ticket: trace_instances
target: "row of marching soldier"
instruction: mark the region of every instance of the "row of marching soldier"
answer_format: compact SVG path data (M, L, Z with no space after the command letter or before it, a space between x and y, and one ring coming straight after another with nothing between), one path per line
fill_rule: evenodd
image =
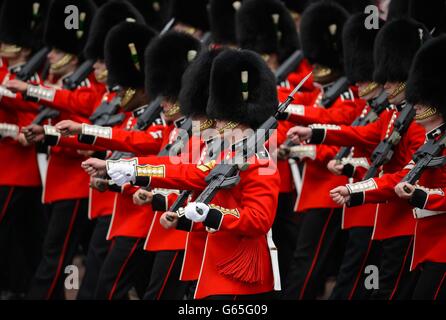
M79 283L75 298L81 300L285 299L290 300L445 300L446 296L446 206L444 174L446 137L446 96L442 89L442 74L446 72L446 3L442 0L332 0L116 0L104 1L82 0L0 1L0 299L72 299L73 276Z

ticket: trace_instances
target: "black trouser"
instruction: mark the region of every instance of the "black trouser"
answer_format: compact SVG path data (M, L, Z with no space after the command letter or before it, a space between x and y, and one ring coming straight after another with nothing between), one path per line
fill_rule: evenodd
M331 300L365 300L370 297L372 290L366 288L365 284L365 280L368 274L365 274L365 268L369 265L379 266L379 249L377 245L371 238L373 231L373 227L356 227L348 230L348 239L340 270L336 280L336 284L330 297Z
M187 289L190 284L191 283L179 280L184 256L184 250L180 251L162 251L156 252L149 285L144 296L144 300L180 300L184 299Z
M298 223L300 215L294 212L294 208L295 197L293 193L280 193L276 215L272 229L273 240L277 248L278 254L278 259L281 283L282 288L284 288L288 270L296 245L296 241L299 229Z
M30 282L34 274L41 259L42 245L46 229L47 219L41 201L41 195L42 189L39 187L16 187L0 186L0 290L6 290L11 292L15 295L24 295L29 289Z
M420 267L420 273L413 295L413 300L437 300L446 301L446 263L424 262Z
M124 300L128 299L128 293L132 287L135 287L139 297L142 297L149 280L154 256L153 254L144 250L144 238L116 237L114 240L102 266L99 276L95 293L95 298L102 300Z
M373 291L371 297L374 300L393 300L410 299L412 295L417 278L418 272L410 272L410 268L413 244L413 236L401 236L380 241L381 251L381 261L379 267L379 289Z
M80 244L88 235L90 228L91 221L88 220L88 199L79 199L75 200L67 200L55 202L47 207L50 213L50 218L47 232L43 246L43 257L34 276L28 296L29 299L65 299L64 288L66 266L71 264Z
M86 261L86 269L77 297L78 300L89 300L94 299L96 287L101 269L110 248L111 242L106 239L111 219L111 215L107 216L104 216L97 218L94 230L91 238Z
M302 213L296 247L290 267L288 271L288 275L283 294L283 299L315 299L323 288L327 277L330 271L330 264L333 260L333 255L342 255L344 252L337 252L332 249L336 247L336 242L341 239L341 219L342 209L313 209Z

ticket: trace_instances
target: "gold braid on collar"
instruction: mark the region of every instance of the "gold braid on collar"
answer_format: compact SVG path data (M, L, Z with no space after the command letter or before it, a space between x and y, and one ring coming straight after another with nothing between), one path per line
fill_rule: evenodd
M421 120L425 120L437 114L438 114L438 112L437 108L431 106L427 106L427 108L424 112L420 114L415 116L414 119L419 121Z
M406 87L406 83L405 82L401 82L398 86L388 97L388 99L392 99L396 97L402 92L404 91Z

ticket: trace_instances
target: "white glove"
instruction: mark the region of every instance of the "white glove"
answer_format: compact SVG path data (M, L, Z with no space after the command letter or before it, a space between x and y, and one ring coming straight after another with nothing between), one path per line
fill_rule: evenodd
M209 210L209 206L203 203L197 202L191 202L184 208L185 212L184 213L187 219L191 220L194 222L203 222L206 218L208 214Z
M112 180L116 185L121 186L125 184L130 182L128 178L129 177L127 177L121 173L117 172L118 173L114 173L110 174L110 176Z
M107 173L118 186L122 186L123 184L131 182L135 182L136 178L136 165L135 161L130 161L123 160L114 162L108 161L107 164Z

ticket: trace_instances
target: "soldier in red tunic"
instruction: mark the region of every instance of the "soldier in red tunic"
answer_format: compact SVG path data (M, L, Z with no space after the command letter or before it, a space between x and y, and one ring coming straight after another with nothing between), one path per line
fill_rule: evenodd
M372 235L377 204L369 204L356 208L344 207L342 222L342 228L348 232L348 238L342 264L336 279L336 284L330 298L334 300L349 299L362 300L367 298L371 292L364 287L365 266L378 263L378 248L372 245L371 235ZM363 111L362 117L367 116L369 112L375 112L375 115L380 116L375 110L371 110L370 103L382 93L383 86L373 81L373 72L374 68L373 57L373 51L374 41L379 29L367 29L364 24L367 14L359 13L350 17L344 27L343 36L344 68L347 76L350 81L357 84L360 98L368 101ZM345 158L332 160L328 163L328 168L332 173L349 177L351 181L360 181L368 167L371 150L358 146L351 149L350 153ZM388 107L384 105L379 108ZM385 23L380 20L380 24Z
M252 50L261 55L273 72L299 48L297 31L290 13L282 2L275 0L260 1L244 1L236 13L236 33L239 47ZM278 249L280 271L283 287L291 255L294 249L297 230L296 214L292 211L295 197L295 193L290 170L287 160L279 159L278 164L281 180L279 203L273 230L274 241ZM285 140L288 127L286 121L279 121L276 146L282 144ZM283 90L283 96L288 96L289 90L288 83L284 82L278 88L279 94Z
M89 225L87 214L89 176L79 169L80 162L85 158L74 151L59 147L51 148L47 172L45 181L43 201L47 206L50 217L48 229L43 248L43 257L35 275L29 293L29 298L40 299L64 298L64 279L63 274L65 267L71 263L81 241L83 233ZM49 75L45 87L24 84L29 88L26 95L37 100L41 97L53 96L55 90L52 86L61 87L63 79L72 73L78 66L81 53L85 44L91 22L97 8L92 1L84 0L77 4L82 22L80 29L76 30L65 28L65 7L71 4L70 0L52 2L47 17L44 35L45 44L52 49L48 56L50 67ZM97 91L103 90L104 86L97 83L92 74L80 85L93 95L103 95ZM35 110L39 104L23 100L23 95L18 92L13 104ZM60 113L58 120L78 116L67 109ZM10 88L21 90L19 86L10 85ZM69 179L60 179L67 176Z
M101 273L97 294L97 298L118 299L124 298L134 280L135 272L143 271L150 281L145 295L145 299L178 299L183 297L186 283L179 283L179 275L185 242L185 234L174 230L166 231L155 222L165 209L165 193L173 194L176 190L156 190L139 192L152 201L154 210L148 206L138 206L133 203L133 194L137 189L128 185L122 189L123 193L118 198L108 237L115 238L118 244L110 253ZM174 142L180 133L180 126L184 120L178 102L182 75L188 66L200 52L201 46L198 40L184 33L170 32L155 40L147 49L145 56L147 92L152 98L162 97L163 116L168 125L163 128L153 126L145 131L134 131L96 126L78 125L65 127L65 124L58 124L59 129L90 136L89 143L117 150L129 151L139 156L158 153L165 146ZM151 272L140 263L146 256L154 260Z
M195 298L224 299L265 298L280 281L275 282L268 245L267 234L272 226L277 205L279 181L277 169L267 153L260 151L253 158L248 159L249 165L248 169L240 173L240 183L234 188L220 191L209 205L202 203L189 203L184 210L186 218L194 222L191 232L208 231L204 248L199 245L197 250L204 250L201 264L194 264L200 269ZM248 51L239 51L227 50L214 59L210 83L210 95L208 107L208 116L217 119L216 128L255 129L274 112L277 102L274 77L260 56ZM214 161L208 163L172 165L168 159L154 159L150 164L135 167L124 162L118 167L110 167L108 174L118 182L136 181L144 176L151 187L176 186L200 192L206 185L204 178L215 165ZM203 216L196 211L197 207L203 210Z
M331 267L333 259L342 254L341 221L342 209L332 202L328 195L329 190L340 183L347 181L345 177L333 175L327 168L327 163L337 154L337 148L326 146L298 145L288 149L291 157L300 161L302 168L302 178L296 179L302 181L295 207L300 220L298 236L294 239L296 247L291 262L284 292L285 299L315 299L320 292L329 276L334 276L337 267ZM364 101L357 98L357 88L348 84L344 74L342 59L342 32L349 13L336 3L322 1L308 7L302 16L300 38L304 55L313 66L313 82L317 88L312 92L298 93L294 102L287 108L286 112L289 129L295 122L303 125L321 122L326 123L351 124L364 108ZM325 102L330 95L331 88L340 86L340 89Z
M411 270L417 270L421 273L416 284L412 299L417 300L446 300L446 240L444 231L446 227L446 203L445 198L446 170L444 166L436 168L429 168L424 171L418 181L413 185L406 182L397 182L403 177L416 165L411 161L404 170L388 178L384 175L381 179L387 179L388 183L382 186L383 190L392 190L396 183L395 191L400 198L408 200L411 205L415 207L413 212L416 222L413 255ZM441 36L424 45L415 58L407 84L407 101L415 105L416 114L415 120L426 129L426 144L443 139L446 129L446 101L442 87L441 75L446 71L446 64L443 58L446 53L446 36ZM438 156L445 156L445 150Z
M3 87L0 88L0 165L2 169L0 176L0 254L2 258L0 264L0 291L5 291L3 298L23 298L29 288L29 284L40 260L46 222L41 202L42 184L37 163L37 159L35 146L27 143L20 132L21 128L30 124L36 113L23 110L6 101L9 95L15 96ZM2 85L10 79L15 78L32 55L33 51L40 49L42 42L44 18L48 9L48 1L23 1L19 2L7 0L2 2L2 7L0 15L0 39L1 43L0 56L3 61L0 71L0 76ZM36 83L40 81L38 72L27 81Z
M394 124L401 112L407 105L405 101L405 85L413 58L416 52L425 41L430 38L429 32L421 24L410 19L395 19L384 26L379 32L375 41L374 56L375 67L374 74L375 81L384 85L390 103L396 105L396 110L391 110L382 114L378 120L371 124L359 127L333 126L316 126L312 128L296 127L290 130L289 135L295 142L302 141L337 145L358 146L372 149L379 144L381 140L388 138L395 130ZM349 205L354 206L370 203L379 203L375 218L374 231L371 239L378 241L381 246L382 253L380 265L380 278L379 289L372 292L372 299L390 299L407 297L410 293L410 286L413 275L409 273L410 257L413 240L415 222L410 213L410 207L403 201L393 201L387 202L378 196L372 196L368 191L378 189L378 185L372 177L371 179L335 188L329 193L335 202L342 205L349 198ZM394 148L391 159L379 169L385 173L393 173L402 169L411 158L413 154L424 141L424 129L411 120L406 130ZM407 35L403 40L402 34Z
M111 241L107 241L107 234L110 223L114 205L115 193L111 191L106 191L106 185L100 179L90 179L88 218L96 222L87 253L86 262L86 270L76 299L93 299L100 270L109 248ZM101 83L107 83L108 72L105 60L104 47L106 36L114 26L126 20L141 24L145 23L144 18L130 3L115 0L107 3L99 8L94 18L84 52L85 57L96 62L93 66L96 80ZM100 157L105 154L105 149L99 149L79 142L77 137L62 137L53 126L45 126L45 142L52 146L60 146L69 147L75 150L81 149L84 154ZM125 88L120 88L115 84L110 83L106 91L91 107L92 111L108 103L110 108L125 92ZM78 96L82 95L81 90L56 90L55 101L58 101L57 97L64 97L65 101L79 102ZM122 55L111 50L109 55L116 56L115 64L121 64ZM126 110L127 105L119 105L120 110ZM57 105L47 104L57 108ZM112 63L109 58L108 64ZM128 68L126 73L130 72Z

